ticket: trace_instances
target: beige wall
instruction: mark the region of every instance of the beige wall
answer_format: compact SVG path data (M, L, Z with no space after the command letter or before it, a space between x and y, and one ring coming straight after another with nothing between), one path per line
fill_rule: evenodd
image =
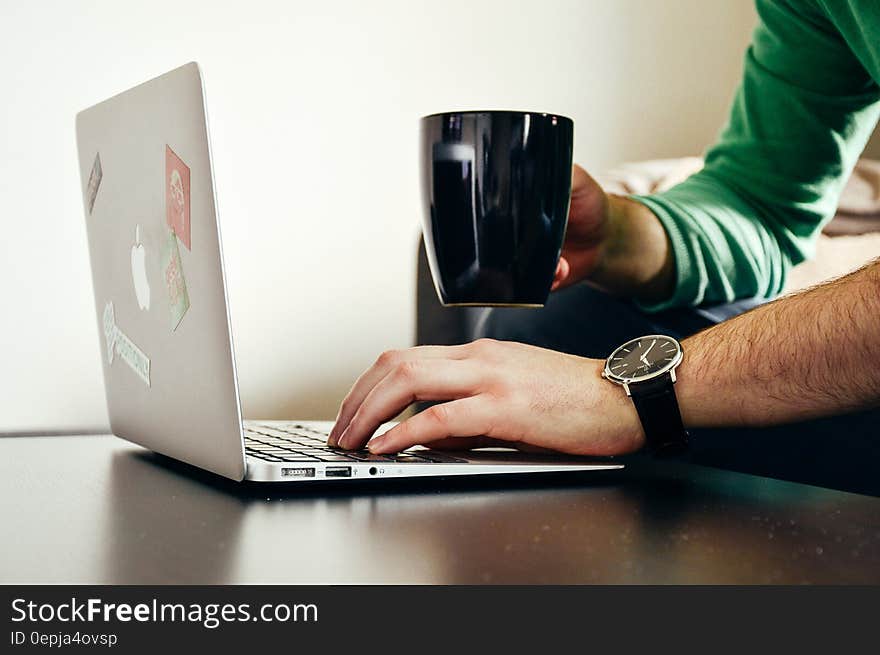
M866 146L864 153L864 156L874 159L880 159L880 127L876 128L875 129L874 133Z
M4 87L0 113L0 203L4 228L0 248L0 292L3 302L0 341L4 348L0 394L0 431L100 429L106 420L75 153L73 118L77 110L193 58L205 67L243 402L248 416L331 417L350 382L382 350L412 343L414 256L419 214L416 156L417 119L421 114L453 108L533 108L565 113L576 119L576 160L598 171L619 161L699 153L714 136L725 116L755 15L748 0L594 0L394 2L148 2L0 2L0 78Z

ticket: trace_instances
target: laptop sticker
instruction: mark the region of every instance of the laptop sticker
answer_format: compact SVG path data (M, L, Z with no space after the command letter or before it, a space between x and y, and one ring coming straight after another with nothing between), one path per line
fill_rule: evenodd
M116 331L114 306L112 302L106 302L103 314L103 327L107 349L108 364L112 364L114 360L115 350Z
M165 185L166 207L166 222L188 250L191 250L190 201L190 169L166 143L165 159L166 163Z
M171 330L175 331L186 313L190 306L190 301L183 271L178 245L178 239L173 231L169 231L161 255L161 267L164 277L169 300L171 324Z
M101 162L99 153L97 153L90 174L87 186L87 192L88 212L91 215L103 175Z
M116 323L114 306L112 301L106 303L103 315L103 326L108 352L108 363L112 365L117 354L146 385L150 387L150 360L130 339L119 327Z

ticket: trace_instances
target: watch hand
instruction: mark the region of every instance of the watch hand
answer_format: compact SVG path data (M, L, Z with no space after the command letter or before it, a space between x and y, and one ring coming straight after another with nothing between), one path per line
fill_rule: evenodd
M655 338L645 352L643 354L641 357L642 360L644 360L657 342Z

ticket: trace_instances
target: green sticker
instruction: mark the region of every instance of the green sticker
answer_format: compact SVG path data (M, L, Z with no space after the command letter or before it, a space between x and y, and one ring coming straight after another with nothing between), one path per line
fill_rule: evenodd
M167 238L162 250L162 259L161 264L168 296L172 331L176 330L182 319L190 307L190 301L183 271L179 250L177 236L169 229Z
M106 302L103 317L103 325L108 351L108 364L112 365L116 354L142 379L147 386L151 386L150 375L150 360L143 351L134 344L115 322L115 310L112 302Z

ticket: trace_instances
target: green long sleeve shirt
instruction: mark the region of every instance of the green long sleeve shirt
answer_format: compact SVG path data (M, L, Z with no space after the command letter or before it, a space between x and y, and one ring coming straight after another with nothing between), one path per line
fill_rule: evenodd
M652 210L668 233L676 263L676 287L671 299L643 307L650 312L678 306L727 302L744 297L771 297L781 292L789 269L812 255L820 229L834 214L842 188L880 116L880 0L756 0L760 21L746 55L743 79L735 97L729 121L716 144L706 153L704 169L666 192L645 196L632 196Z

